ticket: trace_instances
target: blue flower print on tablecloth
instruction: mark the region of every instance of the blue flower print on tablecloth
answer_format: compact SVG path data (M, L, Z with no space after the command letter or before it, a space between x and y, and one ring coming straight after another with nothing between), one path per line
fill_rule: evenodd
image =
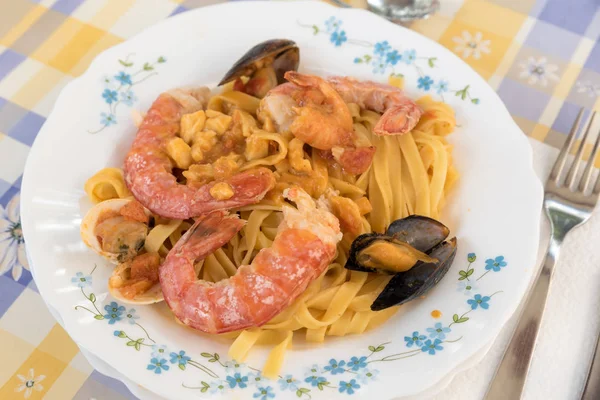
M8 203L5 209L0 204L0 275L11 272L12 278L17 281L21 278L23 269L29 270L29 266L25 251L25 244L22 232L20 214L20 194L15 194Z

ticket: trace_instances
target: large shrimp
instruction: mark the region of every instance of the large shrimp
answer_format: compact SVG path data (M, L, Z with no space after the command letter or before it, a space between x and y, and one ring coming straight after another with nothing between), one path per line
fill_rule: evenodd
M295 187L285 190L284 196L297 204L297 209L290 206L283 206L284 217L271 248L261 249L250 265L241 266L235 275L230 278L214 283L198 280L194 271L194 263L211 253L224 244L245 224L235 216L225 216L225 212L214 212L199 219L173 247L159 271L160 283L166 302L179 320L190 327L209 333L221 333L260 326L266 323L292 303L314 279L321 275L336 254L336 245L342 237L336 217L321 206L316 206L315 201L301 189Z
M345 102L335 90L321 77L302 74L292 71L287 71L284 77L291 82L274 87L261 101L259 109L259 116L269 116L275 123L281 131L290 131L294 136L313 147L322 150L334 150L333 155L346 171L356 174L364 172L370 165L376 148L369 146L360 146L354 133L352 116Z
M150 108L141 125L125 161L124 171L126 184L137 200L154 213L167 218L185 219L213 211L232 208L255 203L261 200L268 191L274 187L275 181L273 173L264 167L240 173L224 180L233 190L233 195L225 200L217 200L211 196L210 190L218 181L207 184L199 188L195 188L177 183L176 177L172 174L173 164L166 151L166 144L177 135L182 115L202 109L210 93L206 87L194 90L177 89L161 94Z
M394 135L407 133L412 130L418 122L422 114L421 108L411 99L404 95L402 90L390 85L369 81L361 81L348 77L331 77L326 80L340 95L343 100L348 103L356 103L362 108L369 109L383 114L374 128L374 133L378 135Z

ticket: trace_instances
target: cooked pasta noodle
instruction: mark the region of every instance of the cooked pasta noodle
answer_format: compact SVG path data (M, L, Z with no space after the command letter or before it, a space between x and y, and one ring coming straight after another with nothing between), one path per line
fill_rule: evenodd
M272 167L278 178L277 186L262 202L232 210L247 222L243 229L226 245L198 264L200 279L218 281L234 275L241 265L249 264L260 249L270 247L283 217L281 210L283 188L299 184L316 199L323 194L349 199L354 215L360 218L360 232L383 232L392 221L415 213L438 219L447 193L459 176L452 164L451 147L445 138L455 127L454 112L447 104L435 101L427 96L417 100L425 112L412 132L398 136L375 136L372 131L381 114L359 108L356 104L348 104L354 120L354 129L363 144L376 146L376 153L370 168L360 176L352 176L329 164L313 149L306 149L302 142L286 134L275 133L268 120L259 125L254 117L260 100L240 92L235 92L230 89L209 99L206 121L188 121L187 129L208 128L222 135L228 128L236 109L245 112L233 118L246 142L246 161L237 167L242 171L258 166ZM344 269L353 236L345 231L344 239L338 244L338 256L294 303L261 327L223 335L234 339L228 355L243 362L256 345L270 344L272 348L263 370L264 376L276 376L283 362L285 351L291 347L293 334L302 333L308 342L323 342L326 336L340 336L363 333L382 324L396 312L398 307L372 312L370 306L392 277ZM88 180L85 186L86 193L94 203L114 198L125 198L131 196L123 180L123 172L117 168L105 168ZM148 235L144 247L147 252L158 252L163 258L188 227L191 221L170 221L159 219ZM189 143L196 141L197 133L185 131ZM389 83L402 84L401 79L394 77Z

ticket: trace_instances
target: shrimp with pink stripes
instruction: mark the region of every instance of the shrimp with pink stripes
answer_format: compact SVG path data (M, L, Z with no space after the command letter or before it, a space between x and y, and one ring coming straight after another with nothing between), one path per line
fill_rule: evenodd
M292 303L307 288L309 284L323 273L336 254L336 245L342 238L337 218L322 205L317 205L311 197L299 188L294 187L286 190L283 195L298 207L284 206L283 211L284 217L271 247L260 250L250 265L241 265L234 276L215 283L198 280L194 271L194 263L210 254L230 240L243 227L244 222L234 215L228 216L223 212L214 212L202 217L186 232L169 253L159 271L160 281L165 300L173 312L182 323L198 330L210 333L222 333L260 326L266 323Z
M264 168L258 168L239 173L228 178L211 182L198 188L178 183L172 172L174 165L166 150L168 143L179 133L181 116L200 110L205 106L210 94L209 88L190 89L177 89L161 94L150 108L142 122L136 137L125 160L124 169L125 182L136 199L149 210L162 217L181 220L218 210L223 210L258 203L275 184L275 178L271 170ZM232 195L225 199L214 198L211 193L211 187L225 182L232 190Z
M383 114L376 125L373 130L376 135L395 135L407 133L415 127L419 120L423 112L421 108L400 89L390 85L371 81L360 81L354 78L337 76L328 78L327 81L346 103L356 103L362 108L378 112Z

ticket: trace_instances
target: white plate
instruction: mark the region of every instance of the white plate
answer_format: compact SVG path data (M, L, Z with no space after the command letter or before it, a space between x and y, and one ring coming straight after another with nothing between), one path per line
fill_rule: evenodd
M371 396L380 399L418 394L436 385L466 360L481 354L516 308L533 273L537 245L542 189L532 169L530 147L499 99L486 82L448 50L415 33L360 10L337 9L322 3L274 3L250 2L202 8L171 18L98 56L85 74L71 83L60 95L54 110L37 137L26 165L22 193L22 224L38 287L45 301L60 315L68 332L78 344L126 378L163 397L181 399L208 396L222 382L227 396L263 399L300 397L318 399ZM203 336L176 324L164 305L136 307L137 320L128 320L129 307L116 319L102 317L113 300L107 293L108 264L86 248L79 238L79 225L84 211L90 206L82 189L86 179L105 166L120 166L135 133L129 109L146 110L161 91L184 85L214 84L240 55L259 41L279 37L294 39L301 47L301 69L312 73L349 75L384 81L390 73L404 73L408 93L415 97L430 93L455 108L459 127L450 139L455 146L455 161L462 177L448 205L444 220L459 239L459 250L452 269L426 299L412 302L383 327L364 335L327 339L323 346L298 343L287 354L282 376L292 375L292 386L278 381L255 381L255 368L260 368L266 352L256 351L242 368L230 367L226 358L228 343ZM148 369L153 351L151 339L171 350L163 356L169 369L158 374ZM414 331L426 337L421 345L406 346ZM329 360L346 361L340 373L332 373ZM194 361L171 359L170 353L183 351ZM434 341L439 338L434 354L419 349ZM477 284L467 295L458 290L468 282ZM124 93L109 105L113 87ZM92 283L76 279L88 277L96 264ZM211 378L201 368L208 367L219 378ZM437 320L429 314L438 309L443 315ZM467 254L476 254L476 260L470 265ZM315 378L310 378L312 365L316 366ZM483 304L472 301L478 295ZM444 330L436 333L436 323ZM460 281L461 273L470 279ZM217 362L211 354L221 355Z

